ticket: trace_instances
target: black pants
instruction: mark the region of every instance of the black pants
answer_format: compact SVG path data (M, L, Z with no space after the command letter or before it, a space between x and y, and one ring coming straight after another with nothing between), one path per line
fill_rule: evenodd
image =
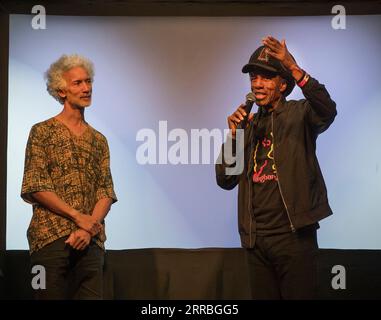
M46 276L46 289L38 289L34 291L36 299L102 299L103 295L103 278L104 252L99 246L92 242L86 249L82 251L76 250L64 243L67 237L63 237L49 244L31 255L31 266L40 265L45 268Z
M247 250L248 262L249 266L252 296L253 299L315 299L317 292L317 260L318 248L316 232L316 228L306 228L294 233L289 233L267 236L256 236L255 248Z

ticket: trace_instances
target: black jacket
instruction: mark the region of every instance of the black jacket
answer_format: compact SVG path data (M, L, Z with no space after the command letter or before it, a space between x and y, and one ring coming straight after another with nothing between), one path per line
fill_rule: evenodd
M319 83L316 79L310 78L308 82L302 89L305 99L299 100L281 101L272 114L272 125L274 140L274 159L276 167L281 195L287 211L291 229L296 230L302 227L313 224L322 219L332 214L328 201L326 187L315 152L317 136L329 127L337 114L336 105L323 85ZM235 163L228 165L231 161L224 157L223 154L226 142L222 146L220 157L216 164L216 175L217 183L222 189L230 190L239 184L238 197L238 223L242 246L249 248L253 246L253 236L256 231L255 222L252 211L253 185L251 174L253 167L252 155L254 142L257 113L245 130L244 149L244 171L239 175L227 175L225 169L235 167ZM235 150L235 145L233 141L233 156L238 157L239 149Z

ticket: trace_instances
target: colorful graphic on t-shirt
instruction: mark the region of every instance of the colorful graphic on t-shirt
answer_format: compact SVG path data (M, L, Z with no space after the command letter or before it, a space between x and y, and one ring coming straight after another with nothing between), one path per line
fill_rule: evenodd
M268 137L263 137L263 139L258 141L255 149L254 156L254 170L253 179L254 183L264 183L267 181L278 181L274 160L273 153L273 135L272 131Z

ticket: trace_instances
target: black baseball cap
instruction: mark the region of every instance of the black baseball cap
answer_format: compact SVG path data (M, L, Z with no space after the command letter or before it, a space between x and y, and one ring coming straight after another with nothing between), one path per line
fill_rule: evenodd
M242 72L245 73L263 71L267 72L274 73L274 75L280 75L284 79L285 79L287 83L287 87L284 93L285 97L289 95L292 91L295 85L294 79L289 71L284 68L280 61L268 54L265 46L262 46L255 50L255 51L251 56L248 63L242 68Z

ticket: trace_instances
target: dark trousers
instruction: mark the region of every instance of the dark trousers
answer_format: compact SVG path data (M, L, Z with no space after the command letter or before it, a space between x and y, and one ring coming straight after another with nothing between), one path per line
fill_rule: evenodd
M92 242L86 249L82 251L76 250L64 243L67 237L63 237L49 244L31 255L31 266L38 265L45 267L46 277L46 289L38 289L34 291L36 299L102 299L103 295L103 278L104 252L99 246Z
M289 233L267 236L256 236L255 248L247 250L247 255L250 273L251 289L253 299L267 299L271 300L284 299L315 299L317 292L317 260L318 248L316 232L316 228L305 228L293 233Z

